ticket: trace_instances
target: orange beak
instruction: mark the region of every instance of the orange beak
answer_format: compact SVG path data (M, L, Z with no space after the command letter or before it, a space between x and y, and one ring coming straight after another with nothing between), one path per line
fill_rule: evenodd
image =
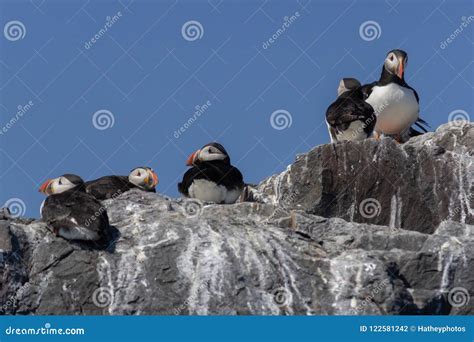
M157 174L153 171L151 171L153 181L152 186L155 187L159 182L159 180Z
M48 189L52 181L53 180L49 179L45 181L40 187L38 191L43 193L46 194L46 192Z
M187 166L192 166L194 163L196 156L199 154L200 150L198 150L196 151L189 156L186 163Z
M400 63L400 65L398 71L398 77L401 79L403 79L404 71L404 66L405 62L403 58Z

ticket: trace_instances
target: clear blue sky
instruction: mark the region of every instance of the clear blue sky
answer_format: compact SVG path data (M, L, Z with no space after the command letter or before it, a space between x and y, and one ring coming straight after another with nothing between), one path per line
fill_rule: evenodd
M1 1L0 22L3 34L0 38L0 125L7 129L0 136L0 203L19 197L25 205L26 216L38 217L42 196L36 190L45 179L67 173L75 173L87 180L110 174L127 174L134 166L149 165L156 170L161 180L157 190L171 196L178 196L176 184L186 169L186 155L210 141L217 140L224 145L247 182L257 183L266 177L284 170L298 154L329 141L324 118L326 108L334 100L339 79L350 76L369 82L378 79L386 52L394 48L402 48L410 54L406 76L408 83L418 91L421 99L421 115L435 128L448 121L449 114L456 109L473 114L473 17L472 1L250 1L48 1ZM113 115L114 125L102 131L93 127L93 114L100 110L108 110ZM291 126L280 130L274 129L269 120L276 110L286 110L291 116ZM175 133L194 115L196 105L202 106L209 101L211 105L179 136ZM198 21L201 26L199 36L182 35L182 26L189 21ZM18 105L26 106L31 100L33 104L10 128L4 127L16 114ZM361 24L375 20L375 36L360 35ZM98 33L106 25L108 15L112 22L106 32ZM276 33L284 24L286 16L289 23L283 32ZM454 35L453 41L440 47L450 35ZM462 32L454 33L465 21ZM99 38L94 42L89 42L97 33ZM276 40L268 44L275 33Z

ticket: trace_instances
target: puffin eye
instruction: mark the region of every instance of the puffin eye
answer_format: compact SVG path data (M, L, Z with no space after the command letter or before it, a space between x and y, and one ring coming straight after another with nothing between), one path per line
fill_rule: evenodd
M137 176L139 176L140 178L141 174L139 170L137 172Z
M393 61L394 60L394 56L392 54L390 57L390 61Z
M59 185L62 185L62 182L61 177L58 182Z

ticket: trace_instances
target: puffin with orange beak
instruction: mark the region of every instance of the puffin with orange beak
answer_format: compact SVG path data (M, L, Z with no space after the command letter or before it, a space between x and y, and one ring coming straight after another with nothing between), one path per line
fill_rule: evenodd
M135 188L139 189L146 192L156 192L155 188L159 182L158 177L154 170L149 167L137 167L130 171L129 176L105 176L95 180L86 182L85 185L85 191L99 200L103 200L117 197L123 193Z
M424 127L429 125L419 117L419 98L417 92L407 84L404 77L408 59L407 53L402 50L396 49L388 52L383 65L380 80L362 87L365 97L365 101L370 104L373 108L377 117L374 133L374 137L378 139L383 135L392 137L399 142L405 142L411 137L425 133L428 130ZM411 127L414 124L419 127L423 132L418 131Z
M56 236L60 236L68 240L98 241L104 239L109 225L108 215L104 207L95 198L84 191L84 182L81 177L71 174L65 174L57 178L48 180L40 186L39 191L45 194L48 197L42 203L40 211L42 220L48 225Z
M244 187L243 177L240 171L235 167L231 165L230 158L224 147L220 143L212 142L191 154L187 160L186 165L192 167L184 174L182 182L178 183L178 189L180 193L189 198L195 198L207 202L211 202L219 204L228 204L235 203L240 196Z

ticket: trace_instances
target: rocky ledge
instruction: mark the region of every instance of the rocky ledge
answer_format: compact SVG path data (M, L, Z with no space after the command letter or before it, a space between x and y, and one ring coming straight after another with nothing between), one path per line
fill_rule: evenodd
M389 139L321 145L302 155L284 172L247 189L247 202L230 205L211 205L192 200L175 200L156 194L131 191L105 203L112 224L110 244L104 247L71 242L55 237L42 222L29 219L8 217L6 213L0 215L0 264L3 270L0 280L0 314L112 314L224 315L247 314L253 315L414 314L474 314L474 253L473 178L474 124L444 124L436 132L422 135L401 146Z

